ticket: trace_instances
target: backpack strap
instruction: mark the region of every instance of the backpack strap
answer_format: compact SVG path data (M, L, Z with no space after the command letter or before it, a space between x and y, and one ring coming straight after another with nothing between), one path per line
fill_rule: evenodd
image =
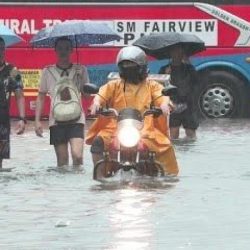
M74 82L79 91L80 91L81 79L81 65L77 64L74 64L70 72L68 77L70 78L68 79L74 80L75 76L76 78L76 83L75 81L71 81Z
M76 75L78 70L75 65L73 65L69 73L68 77L72 80L74 79L75 75Z
M63 77L58 70L56 65L52 65L52 66L47 67L47 69L56 81L57 82L61 80L61 79L65 77L71 79L71 81L74 77L77 71L74 67L74 65L71 65L73 66L69 69L67 70L70 70L69 75L67 76L64 75Z
M56 83L60 82L65 77L71 80L78 89L80 89L80 83L79 76L80 68L79 66L81 65L72 65L72 68L71 68L68 76L61 76L61 75L58 71L55 65L48 67L47 68L47 69L53 77L54 78ZM77 76L76 83L73 81L76 74Z
M49 66L51 67L47 67L47 69L53 77L54 78L56 83L60 81L61 77L61 76L57 69L56 70L56 66Z

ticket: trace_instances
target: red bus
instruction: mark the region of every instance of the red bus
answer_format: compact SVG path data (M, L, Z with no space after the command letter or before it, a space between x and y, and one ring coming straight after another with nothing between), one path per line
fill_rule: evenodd
M109 72L116 71L115 61L116 55L120 47L129 45L142 35L154 32L180 32L196 34L206 43L207 50L190 58L200 75L201 86L198 91L197 102L203 115L209 117L240 117L249 115L250 108L249 104L250 74L250 5L246 3L242 4L224 4L230 1L215 1L216 5L197 2L174 3L150 2L125 3L121 1L114 3L99 3L53 2L47 3L39 1L31 3L5 2L0 3L0 21L28 41L39 29L65 20L76 19L102 21L106 23L116 32L124 38L120 41L113 42L103 46L82 48L78 49L79 63L85 64L88 68L92 82L100 85L105 83ZM7 60L13 63L22 71L25 88L26 102L26 112L29 117L33 117L38 84L41 70L44 66L55 62L55 57L53 49L40 49L32 48L27 41L7 50ZM150 64L150 72L157 73L161 66L168 61L159 61L151 59ZM44 115L48 115L49 99L47 99ZM10 115L15 116L17 112L13 104ZM85 107L89 104L84 102ZM76 54L73 59L76 60Z

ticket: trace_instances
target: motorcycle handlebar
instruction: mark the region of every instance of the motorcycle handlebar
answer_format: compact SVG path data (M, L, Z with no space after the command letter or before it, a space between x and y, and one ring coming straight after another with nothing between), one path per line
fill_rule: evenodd
M107 116L111 116L118 117L119 115L118 111L116 109L110 108L102 108L96 113L99 115ZM149 115L153 115L156 118L163 114L162 110L160 108L154 107L152 108L151 108L147 110L143 113L143 117L145 117Z
M155 107L153 107L149 109L144 112L143 117L150 115L151 115L155 116L153 117L156 118L163 114L162 109Z
M101 108L97 113L98 114L106 116L113 116L118 117L119 114L117 110L112 108L104 108L106 109Z

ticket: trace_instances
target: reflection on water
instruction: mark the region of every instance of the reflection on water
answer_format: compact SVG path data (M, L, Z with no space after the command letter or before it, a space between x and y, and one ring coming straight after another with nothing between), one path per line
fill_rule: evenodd
M154 229L154 223L151 219L152 213L154 210L154 206L157 201L159 195L167 192L173 188L176 182L176 179L170 180L170 182L160 183L160 180L156 180L155 184L151 178L144 180L134 179L132 182L128 183L123 182L119 184L118 182L112 182L103 184L99 184L92 187L92 191L98 192L113 191L108 213L109 220L108 225L110 233L109 244L105 249L127 249L153 249L155 244Z
M5 163L5 167L16 167L11 173L0 173L0 249L124 249L220 249L249 249L250 213L250 201L248 191L250 187L250 170L249 166L250 138L250 120L213 120L203 123L198 133L198 140L194 142L189 142L181 140L175 143L176 152L181 168L180 178L163 180L155 179L134 179L124 182L116 179L110 182L98 183L92 180L92 165L89 153L86 147L86 155L85 172L62 172L47 171L54 168L55 160L53 149L49 146L48 129L43 138L37 138L32 131L32 125L27 129L27 133L21 136L12 135L12 160Z
M130 182L122 180L109 181L92 186L92 191L99 192L103 192L107 191L112 192L112 197L108 213L109 220L108 225L110 233L109 244L105 249L121 250L134 249L142 250L147 249L153 249L154 247L153 223L151 219L152 212L154 209L154 205L157 201L158 195L166 192L173 188L178 181L178 178L166 178L165 180L161 178L146 178L142 180L135 176Z
M116 202L113 204L112 208L109 213L110 225L112 232L112 237L111 241L112 249L117 249L121 250L130 249L149 249L153 239L153 235L151 221L149 220L150 212L152 206L155 201L151 194L141 191L134 189L124 189L122 190L117 190L114 194L116 198Z

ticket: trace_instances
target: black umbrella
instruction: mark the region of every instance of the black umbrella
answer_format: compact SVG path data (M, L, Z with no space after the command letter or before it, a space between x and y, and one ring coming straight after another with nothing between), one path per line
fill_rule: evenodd
M146 35L140 38L133 43L133 45L137 46L144 50L147 54L152 56L158 59L161 59L170 58L170 52L172 47L176 45L181 45L184 49L187 56L190 56L205 50L205 45L203 41L195 35L189 34L184 34L172 32L165 32L161 33L153 33L149 35Z

